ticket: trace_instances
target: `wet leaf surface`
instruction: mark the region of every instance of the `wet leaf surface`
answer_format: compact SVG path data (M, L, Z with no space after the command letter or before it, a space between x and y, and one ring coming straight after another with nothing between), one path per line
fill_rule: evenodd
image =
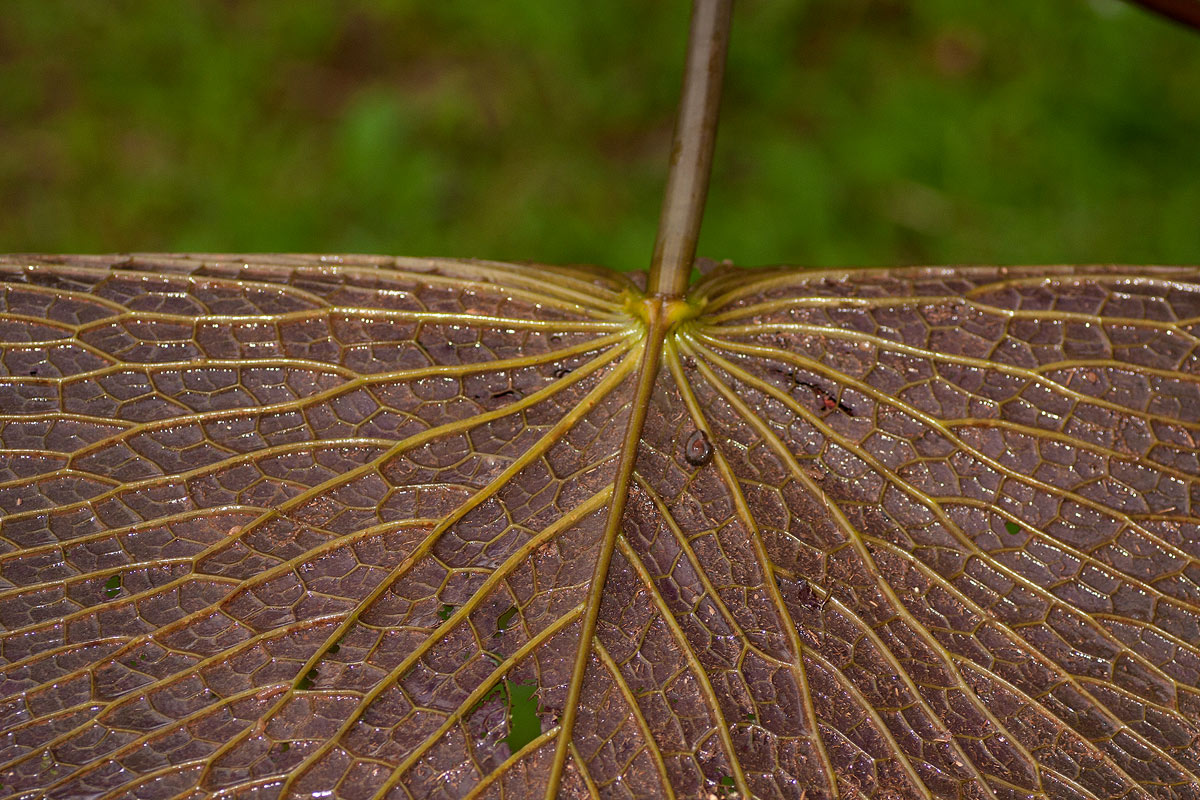
M0 264L0 797L440 797L1083 798L1200 796L1200 358L1200 275L1188 268L935 269L828 273L714 271L681 304L646 300L630 277L594 270L429 260L137 256L133 258L6 258Z

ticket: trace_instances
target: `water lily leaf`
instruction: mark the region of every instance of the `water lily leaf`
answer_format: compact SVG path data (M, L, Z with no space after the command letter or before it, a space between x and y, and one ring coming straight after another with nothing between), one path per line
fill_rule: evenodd
M1015 798L1198 797L1200 785L1200 272L1183 268L940 268L822 273L719 270L705 276L684 302L644 297L637 279L600 270L441 260L300 257L142 256L127 258L7 257L0 267L0 796L18 798L500 797Z

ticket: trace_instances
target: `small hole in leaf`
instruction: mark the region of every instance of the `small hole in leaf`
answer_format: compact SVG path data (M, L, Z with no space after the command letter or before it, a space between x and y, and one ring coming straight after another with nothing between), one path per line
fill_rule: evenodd
M328 654L335 654L339 652L340 648L340 643L335 643L329 647L327 651Z
M720 785L724 787L730 788L734 787L735 783L733 777L729 776L725 776L720 779Z
M122 584L121 577L119 574L115 574L108 579L105 584L105 593L108 598L114 598L120 593Z
M309 690L320 674L317 669L312 669L306 673L304 677L301 678L297 685L298 690Z
M448 604L443 604L438 611L438 617L444 621L450 618L454 612L456 608L454 605Z
M508 712L509 732L505 739L511 753L515 753L541 734L541 724L537 713L538 705L534 697L537 687L537 683L527 682L513 684L506 681L508 688L509 707Z
M1021 526L1011 521L1005 521L1005 528L1009 535L1018 535L1021 531Z
M507 610L503 612L497 620L496 627L496 636L498 636L507 629L517 612L516 606L510 606Z
M290 743L284 741L280 746L280 752L287 752L290 748Z
M467 713L468 716L475 713L483 704L489 700L498 696L504 697L507 705L507 682L503 681L494 686L469 709Z

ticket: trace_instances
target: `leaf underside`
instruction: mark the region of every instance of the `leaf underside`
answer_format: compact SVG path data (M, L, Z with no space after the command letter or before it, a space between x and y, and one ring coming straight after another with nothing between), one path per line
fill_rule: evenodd
M11 257L0 260L0 798L542 798L1196 798L1200 783L1200 271L1188 268L950 268L818 273L781 270L715 272L664 317L630 277L598 270L439 260L148 255L129 258Z

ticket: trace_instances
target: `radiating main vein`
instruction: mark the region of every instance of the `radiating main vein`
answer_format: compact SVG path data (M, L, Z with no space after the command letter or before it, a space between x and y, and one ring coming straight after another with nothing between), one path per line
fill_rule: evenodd
M586 608L561 723L561 730L547 785L545 800L555 800L560 785L578 711L583 682L592 653L591 643L595 634L603 592L625 509L634 468L640 447L642 432L661 361L664 340L669 326L660 298L645 300L649 325L643 339L638 379L614 482L614 494L586 602Z

